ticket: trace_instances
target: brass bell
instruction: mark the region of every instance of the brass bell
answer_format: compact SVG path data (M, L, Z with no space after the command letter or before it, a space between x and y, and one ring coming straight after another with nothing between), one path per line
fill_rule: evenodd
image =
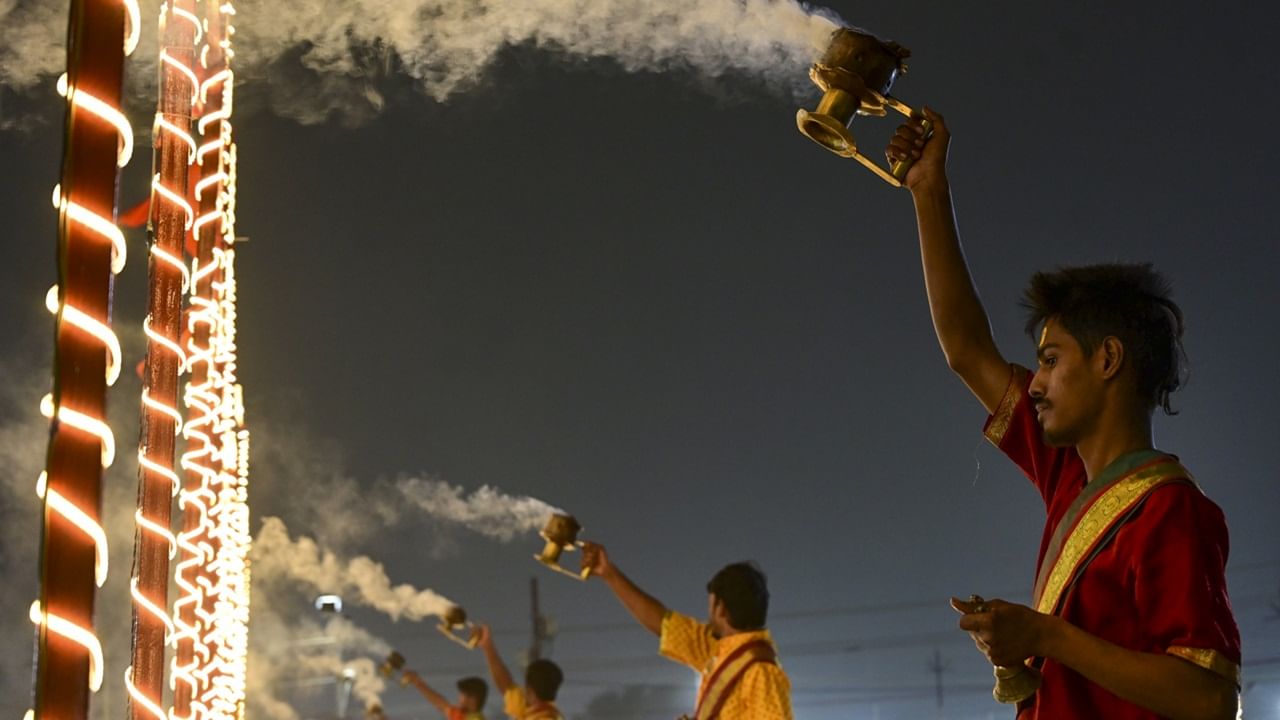
M997 702L1012 704L1016 704L1033 696L1041 686L1043 678L1039 670L1028 665L1023 664L1016 666L995 666L992 671L996 680L992 695Z
M1033 696L1041 686L1043 678L1039 670L1028 664L1024 663L1014 666L993 666L995 681L992 693L994 699L999 703L1016 704ZM968 602L979 606L974 611L985 612L985 600L979 595L969 595Z

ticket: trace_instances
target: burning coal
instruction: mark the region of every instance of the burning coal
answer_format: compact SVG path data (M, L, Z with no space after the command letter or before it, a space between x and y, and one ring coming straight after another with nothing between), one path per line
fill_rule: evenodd
M238 4L237 38L239 77L272 82L274 109L304 122L320 122L332 115L358 119L378 113L385 101L369 80L394 68L412 78L424 93L441 101L480 82L495 58L508 46L530 45L577 58L610 58L626 72L680 70L713 79L733 72L778 89L803 90L804 70L821 54L838 20L793 0L593 0L587 4L573 0L351 0L347 2L288 3L246 0ZM67 6L54 0L0 0L0 86L26 89L63 71ZM130 76L143 83L154 82L154 67L134 66ZM155 63L153 36L135 57ZM297 68L282 82L281 67L267 69L283 59ZM143 2L143 18L154 18L157 0Z

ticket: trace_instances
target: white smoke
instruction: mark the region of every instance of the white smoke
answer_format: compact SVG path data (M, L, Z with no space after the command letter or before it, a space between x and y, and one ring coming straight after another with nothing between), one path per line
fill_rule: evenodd
M363 544L400 519L403 503L394 488L388 482L358 478L349 471L339 443L316 434L295 420L308 412L285 401L285 407L276 409L274 415L289 418L288 422L276 423L272 418L254 414L252 420L253 443L251 501L255 516L280 516L295 528L302 528L321 545L339 551Z
M273 86L265 95L275 110L306 123L324 121L331 113L356 122L379 112L384 102L373 81L393 67L413 79L423 92L441 101L482 81L485 72L506 47L530 45L579 59L610 58L625 71L682 71L713 79L729 74L740 74L779 91L805 88L804 69L820 55L839 20L793 0L378 0L291 2L244 0L237 4L236 62L242 79L265 81ZM60 73L65 62L62 49L66 32L66 5L55 0L0 0L0 85L21 90ZM154 42L136 52L132 76L148 84L154 75ZM155 35L156 0L143 1L144 37ZM281 62L302 72L286 72Z
M277 612L273 606L263 606L255 606L250 648L247 699L250 716L278 720L297 720L304 715L294 704L304 700L316 705L316 694L329 695L321 700L335 701L333 695L344 676L351 675L354 682L352 694L366 705L378 702L386 684L376 670L375 658L385 657L390 651L390 645L340 616L334 616L323 625L294 613Z
M62 73L66 60L65 42L68 23L68 5L60 2L23 2L19 0L0 0L0 86L23 91L41 80Z
M551 514L564 512L536 498L508 495L488 485L482 486L468 495L463 488L437 479L403 478L396 482L395 487L414 508L436 519L460 524L473 531L504 542L512 540L519 534L539 530Z
M392 585L382 564L364 556L344 560L307 537L291 538L284 522L278 518L268 517L254 540L253 549L254 578L268 582L283 579L302 584L318 592L339 594L380 612L395 620L402 618L417 621L429 616L442 616L455 604L429 589L419 589L407 584Z
M0 371L9 381L0 386L0 550L0 572L7 580L0 593L0 637L5 638L0 651L0 713L19 716L27 709L31 695L31 662L34 632L24 610L38 594L37 567L40 532L40 503L35 493L35 479L43 467L49 424L38 412L38 401L48 387L21 381L34 375L29 372L15 372L16 368L6 363Z
M412 516L420 531L422 516L438 521L430 552L444 555L452 546L451 530L455 525L505 543L541 528L551 513L564 512L536 498L506 493L487 484L473 491L426 474L401 476L394 480L358 478L347 470L335 443L316 437L294 423L278 427L268 418L254 417L253 475L263 480L252 495L256 514L287 517L288 525L304 529L321 546L339 551L366 542L378 533ZM289 409L287 416L306 414L302 409ZM359 506L359 514L349 511Z

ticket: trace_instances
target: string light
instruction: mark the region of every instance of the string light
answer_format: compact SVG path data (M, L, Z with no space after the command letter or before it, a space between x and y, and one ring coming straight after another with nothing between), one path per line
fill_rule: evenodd
M187 343L185 349L190 373L184 398L188 419L182 430L188 446L180 462L189 477L178 498L187 518L177 539L181 557L177 570L180 596L174 608L178 653L174 666L175 693L174 720L242 719L246 686L249 609L249 547L251 540L247 499L249 433L244 427L243 393L237 381L236 333L235 230L236 154L231 125L234 75L229 66L234 10L230 3L206 3L205 44L201 50L199 99L202 105L196 127L202 138L194 153L201 175L193 190L198 209L192 227L200 251L191 263Z
M109 554L106 534L97 517L102 470L112 464L115 454L115 438L103 415L104 390L118 379L123 361L119 340L110 326L111 276L122 271L127 259L126 241L114 221L114 190L119 168L127 165L134 151L134 132L119 105L123 59L137 48L140 32L138 0L121 0L122 14L73 15L68 52L68 72L57 79L56 90L66 100L69 132L64 150L63 181L53 188L52 202L59 215L60 281L43 298L56 323L54 390L39 403L43 415L52 421L47 464L36 483L36 493L45 505L41 566L41 597L31 604L28 615L40 629L36 705L25 717L34 720L37 711L52 716L85 715L88 701L82 690L66 686L68 679L83 677L74 669L79 658L48 642L48 635L58 635L82 649L88 660L88 690L97 692L103 683L103 651L92 625L93 587L101 587L107 579ZM79 549L67 540L66 526L88 538L93 547L93 585L88 590L63 568L78 560ZM78 461L76 444L87 438L71 439L66 433L86 435L101 448L97 468ZM73 368L92 359L98 347L105 356L105 376L99 385ZM115 134L114 162L104 168L94 162L105 128ZM97 41L105 33L121 32L122 44L113 51ZM100 267L107 274L105 285L90 274ZM100 242L109 246L109 254L101 255L92 247ZM66 523L50 522L55 515Z
M82 110L97 116L111 125L116 129L118 137L117 167L123 167L128 164L133 154L134 138L131 126L125 116L118 108L88 92L71 86L66 73L59 77L56 86L58 93L69 101L75 110Z
M38 498L45 501L49 508L61 515L79 529L93 542L95 550L95 582L98 587L102 587L108 574L109 559L107 538L103 527L72 502L56 491L48 489L48 477L46 472L42 472L38 478L36 489Z
M118 275L124 268L127 257L127 249L123 234L112 220L104 217L63 196L60 183L53 190L53 205L70 220L78 223L110 243L113 251L111 271Z
M65 618L43 610L40 602L36 600L30 606L29 617L33 623L84 648L89 658L89 688L96 693L101 687L103 679L104 658L101 644L93 631Z
M162 5L159 18L161 48L159 52L160 98L152 129L156 139L151 186L151 265L147 312L142 328L148 341L144 385L142 391L143 431L138 452L139 470L139 503L134 517L138 540L130 592L134 607L133 663L124 672L124 684L130 699L133 720L169 720L162 703L165 648L180 634L168 611L169 562L178 554L179 541L170 528L172 499L180 493L181 480L173 466L176 439L185 424L177 406L179 378L189 363L180 341L182 301L194 282L182 254L186 230L191 230L196 214L187 196L187 176L196 159L197 145L190 128L199 84L192 64L202 30L198 17L178 3L194 6L194 0L172 0ZM167 554L157 556L161 542ZM135 678L135 666L145 674Z
M62 320L67 323L80 329L98 339L104 346L107 352L106 381L108 386L114 385L120 374L122 352L118 338L109 326L97 320L74 306L62 303L59 298L59 288L55 285L47 292L45 303L48 310L56 316L61 312Z
M150 715L158 720L167 720L167 713L160 705L154 702L141 690L133 684L133 667L129 666L124 673L124 681L126 689L134 703L141 707ZM135 592L134 599L141 603L149 602L139 594Z
M47 394L42 398L40 406L41 412L46 418L53 420L56 416L57 421L70 427L95 436L101 446L101 460L103 468L108 468L113 464L115 455L115 446L114 435L107 423L100 418L63 406L55 406L52 394Z

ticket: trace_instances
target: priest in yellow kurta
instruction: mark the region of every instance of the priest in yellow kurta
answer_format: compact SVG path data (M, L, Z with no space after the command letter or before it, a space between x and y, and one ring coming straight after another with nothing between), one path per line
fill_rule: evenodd
M752 563L735 563L722 568L708 583L708 622L704 623L669 609L639 588L611 562L603 545L588 543L584 544L583 566L602 579L641 625L660 637L659 652L665 657L693 668L702 678L692 720L791 720L790 683L778 660L777 651L766 625L769 595L765 575Z

